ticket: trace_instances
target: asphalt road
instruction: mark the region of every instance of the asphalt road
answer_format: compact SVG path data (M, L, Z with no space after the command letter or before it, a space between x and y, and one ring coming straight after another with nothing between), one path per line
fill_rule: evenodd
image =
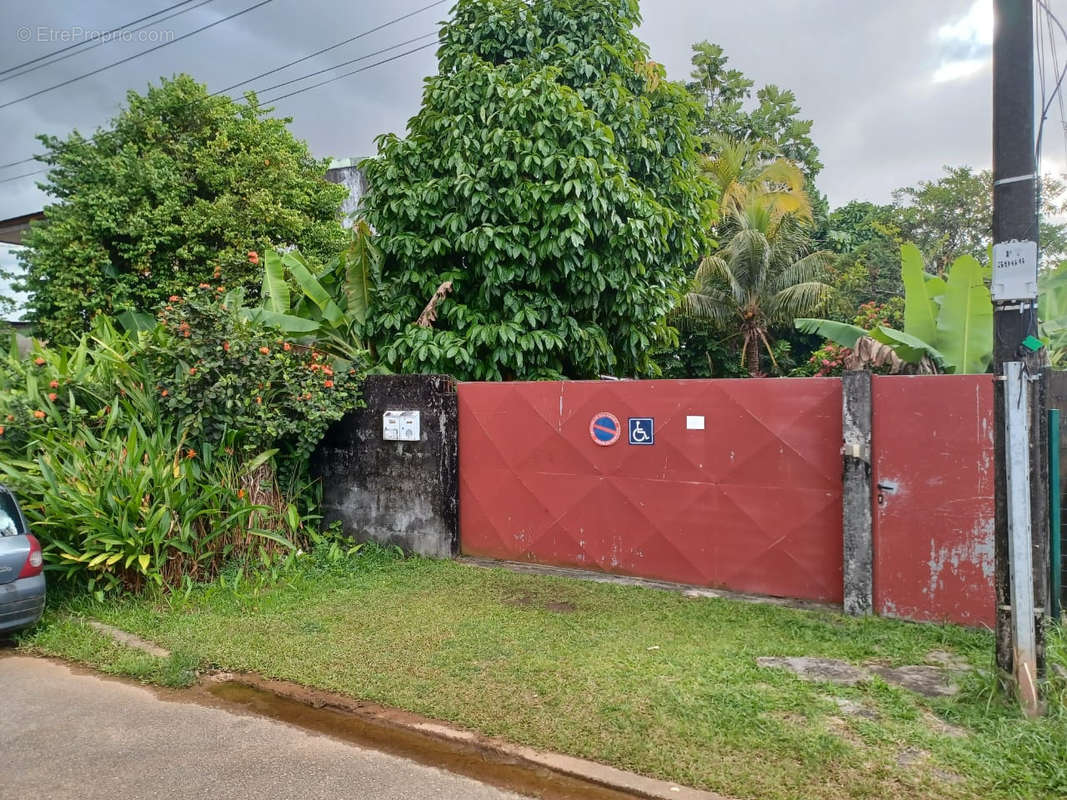
M147 689L72 672L66 667L39 659L3 654L0 658L0 793L5 797L91 800L181 798L300 800L332 799L365 800L518 800L518 796L443 771L306 732L283 723L189 703L162 700Z

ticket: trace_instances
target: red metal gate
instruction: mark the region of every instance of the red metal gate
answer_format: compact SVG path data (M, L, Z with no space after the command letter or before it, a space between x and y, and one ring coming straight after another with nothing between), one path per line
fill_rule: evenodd
M463 554L581 567L742 591L834 602L841 601L841 387L838 379L751 379L745 380L519 383L465 383L458 386L459 413L460 537ZM593 442L592 422L603 411L620 420L621 440L606 447ZM641 422L633 444L629 444L629 418L653 418L654 442L642 441Z
M955 376L875 377L873 382L872 477L874 492L875 607L878 613L915 620L952 621L970 625L995 624L992 375Z

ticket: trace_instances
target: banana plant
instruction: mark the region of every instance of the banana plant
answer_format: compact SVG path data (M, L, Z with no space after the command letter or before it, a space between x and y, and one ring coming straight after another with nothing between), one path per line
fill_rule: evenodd
M1063 262L1055 268L1042 273L1039 277L1039 335L1047 346L1051 365L1055 368L1062 369L1067 360L1067 262Z
M299 251L293 250L283 254L272 251L265 253L261 306L242 311L246 317L299 338L305 338L332 355L350 361L358 360L367 350L362 339L362 332L370 311L372 290L380 275L382 255L374 243L372 230L364 220L358 220L354 227L348 247L332 259L320 270L316 270Z
M890 348L903 364L912 365L907 371L941 371L955 373L984 373L992 363L993 339L993 308L989 290L985 282L987 272L976 259L968 255L957 258L949 268L947 279L925 273L921 253L913 244L902 246L902 277L905 288L904 332L881 325L867 332L858 327L829 320L807 318L797 319L794 325L803 332L818 334L846 348L854 349L862 338L866 338ZM878 349L867 346L863 351L877 353Z

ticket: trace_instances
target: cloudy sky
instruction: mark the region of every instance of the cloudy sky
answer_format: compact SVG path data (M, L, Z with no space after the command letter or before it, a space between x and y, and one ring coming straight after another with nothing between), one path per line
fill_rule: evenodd
M771 83L794 90L805 116L814 120L813 136L826 166L818 182L834 206L855 198L886 202L893 188L936 176L943 164L989 165L991 145L990 45L992 32L992 0L894 0L888 4L847 0L643 0L641 35L672 78L687 78L691 43L704 38L723 46L732 64L760 84ZM155 0L135 4L118 0L37 0L33 3L5 3L0 10L0 165L17 161L36 153L34 133L66 134L74 127L89 132L116 114L126 92L177 72L187 71L216 91L336 43L427 5L430 0L190 0L163 15L179 13L120 39L115 37L63 52L68 58L29 72L9 69L174 4L177 0ZM292 128L318 155L340 157L371 155L376 134L401 130L418 108L423 77L436 71L432 47L278 102L277 111L294 118ZM433 32L452 4L448 1L324 54L233 90L263 89ZM0 219L40 209L44 200L31 177L4 181L36 168L33 163L0 168ZM53 91L41 91L257 5L261 6L155 51ZM260 93L267 99L417 47L424 39L299 83ZM1056 129L1045 152L1063 164L1064 141ZM1052 7L1067 19L1067 0L1051 0Z

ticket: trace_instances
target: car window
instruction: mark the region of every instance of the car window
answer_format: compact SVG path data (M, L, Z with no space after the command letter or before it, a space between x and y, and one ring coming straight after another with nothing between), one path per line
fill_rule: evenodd
M25 533L22 526L22 522L16 505L11 495L4 491L0 491L0 536L11 536Z

